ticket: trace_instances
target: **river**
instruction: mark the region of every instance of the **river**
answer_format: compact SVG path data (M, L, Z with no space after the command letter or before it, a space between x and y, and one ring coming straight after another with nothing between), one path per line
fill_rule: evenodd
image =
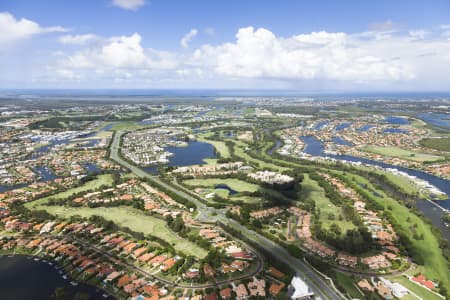
M323 144L316 138L312 136L305 136L300 138L305 144L304 152L313 156L329 157L341 160L356 162L360 162L366 164L378 166L385 168L395 168L408 174L424 180L435 186L448 195L450 195L450 181L421 171L393 165L373 160L347 155L337 155L325 154ZM450 240L450 228L443 222L441 218L443 211L428 201L423 200L416 203L416 207L427 217L432 221L434 225L440 229L444 237L448 240ZM445 200L439 200L434 202L447 209L450 209L450 199Z

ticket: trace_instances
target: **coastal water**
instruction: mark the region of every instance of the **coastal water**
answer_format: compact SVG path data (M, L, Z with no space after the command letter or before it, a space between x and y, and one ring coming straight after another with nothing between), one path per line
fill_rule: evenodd
M354 162L360 162L364 164L379 166L385 168L395 168L408 174L424 180L435 186L448 195L450 195L450 181L421 171L407 168L373 160L347 155L337 155L325 154L323 144L316 138L312 136L305 136L300 138L305 144L304 152L313 156L330 157L339 160L344 160ZM450 241L450 228L445 225L441 219L443 211L428 201L422 201L417 203L417 208L421 210L423 214L431 220L435 226L441 229L443 236ZM445 200L441 200L435 202L446 209L450 209L450 199Z
M94 287L84 284L80 284L73 286L70 279L64 279L55 266L43 261L34 261L31 257L21 256L14 256L10 257L4 256L0 256L0 299L5 300L12 300L29 299L42 300L55 299L52 295L56 288L60 287L64 288L65 295L60 300L70 300L74 299L77 293L81 293L89 295L89 300L114 299L109 295L107 299L102 296L103 292Z
M208 143L196 141L189 141L187 147L168 147L164 149L169 152L175 154L169 158L169 162L163 166L179 166L200 165L205 164L204 159L213 158L217 158L214 147ZM157 171L157 166L153 166L149 167L143 168L146 172L155 174Z

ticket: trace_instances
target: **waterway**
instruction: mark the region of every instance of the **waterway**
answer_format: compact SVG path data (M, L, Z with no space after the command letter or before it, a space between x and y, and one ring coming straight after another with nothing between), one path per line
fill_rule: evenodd
M421 113L417 115L418 117L419 118L426 122L430 124L438 127L447 131L450 131L450 114L428 112L427 112L425 113Z
M344 160L354 162L360 162L364 164L379 166L385 168L395 168L408 174L424 180L435 186L448 195L450 195L450 181L424 172L390 164L373 160L347 155L333 155L324 153L324 146L317 138L310 136L301 137L301 139L305 144L304 152L313 156L330 157L340 160ZM421 210L423 214L431 220L435 226L440 229L446 239L450 240L450 228L443 222L441 218L443 211L428 201L420 201L416 203L417 208ZM450 209L450 199L445 200L439 200L434 202L447 209Z
M3 300L12 300L27 299L44 300L55 299L51 297L56 288L60 287L64 288L65 295L60 299L65 300L73 300L77 293L88 294L90 300L113 299L110 295L107 299L102 296L104 292L92 286L84 284L72 285L70 279L64 279L59 272L61 269L54 264L50 265L49 262L37 261L30 257L24 256L0 256L0 298Z

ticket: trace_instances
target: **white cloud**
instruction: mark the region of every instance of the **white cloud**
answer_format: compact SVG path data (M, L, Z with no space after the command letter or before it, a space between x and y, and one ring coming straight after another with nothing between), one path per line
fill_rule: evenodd
M112 3L112 5L126 10L130 10L135 11L139 9L146 4L146 1L144 0L113 0Z
M277 37L270 31L263 28L255 30L252 26L238 30L235 43L227 43L217 46L205 45L195 51L192 58L191 63L196 66L207 66L219 74L226 76L252 78L309 79L344 80L358 81L377 80L396 80L412 78L414 76L409 65L396 61L392 61L389 57L379 56L377 52L361 46L361 42L344 33L315 32L308 34L302 34L288 38Z
M13 15L7 12L0 12L0 45L8 45L14 42L30 38L35 35L46 33L57 32L65 32L68 30L60 26L50 27L41 27L38 23L24 18L20 19L16 19Z
M409 35L413 38L418 39L423 39L427 36L426 35L430 33L429 31L424 30L420 29L422 30L413 30L409 31Z
M142 38L139 34L135 33L129 36L112 37L98 46L77 52L60 62L61 65L67 68L88 69L144 69L149 68L160 69L173 68L174 66L169 53L161 51L157 51L150 49L147 50L142 47L141 42Z
M184 35L180 41L180 45L184 48L188 48L189 46L190 41L198 34L198 30L194 28L195 29L191 29L188 33Z
M60 37L59 39L60 43L64 44L79 45L85 45L97 39L97 36L93 34L85 34L83 35L65 35Z
M195 82L195 87L218 86L223 83L236 88L236 82L246 83L249 88L253 82L254 87L261 86L261 82L268 83L267 87L283 84L289 87L312 86L365 87L415 88L424 87L445 87L450 79L450 43L441 34L442 28L429 34L424 30L397 32L390 34L379 32L370 32L350 34L343 32L329 32L323 31L306 33L285 37L278 36L267 29L249 27L238 29L235 40L214 45L205 44L191 51L169 52L144 47L142 37L137 33L127 36L120 36L97 40L80 50L55 57L59 62L53 65L53 69L58 71L59 76L88 83L100 81L106 83L115 81L135 86L146 86L150 82L164 82L173 86L189 86L187 82ZM184 44L189 47L189 38Z

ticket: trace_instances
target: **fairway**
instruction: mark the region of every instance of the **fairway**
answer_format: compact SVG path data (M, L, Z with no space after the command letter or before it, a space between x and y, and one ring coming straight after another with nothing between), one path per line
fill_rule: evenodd
M93 208L83 207L79 207L75 208L59 206L47 206L41 205L34 208L39 209L43 209L53 215L63 218L68 218L72 216L77 215L87 218L93 215L97 215L113 222L120 226L129 227L131 230L148 234L161 238L171 244L177 251L181 251L187 255L191 255L200 258L200 259L206 256L206 251L195 244L185 239L180 237L167 227L165 221L154 217L145 215L143 211L128 207Z
M205 142L210 144L213 145L216 151L220 156L222 158L230 158L230 155L229 150L225 143L226 142L207 139L207 136L203 135L202 135L198 137L198 141Z
M254 192L258 190L259 186L255 184L250 183L237 179L229 178L231 179L208 178L210 179L189 179L182 182L185 184L194 187L205 187L214 188L216 185L223 184L227 185L230 188L238 192Z
M304 174L304 179L302 183L302 193L304 193L306 200L312 200L315 202L316 210L319 209L320 210L320 214L319 218L322 223L322 226L327 229L335 222L341 229L343 234L345 234L345 231L356 228L352 222L344 220L341 221L338 219L339 215L343 215L342 209L334 205L325 195L323 188L319 186L319 184L308 176L308 174ZM334 215L334 220L329 220L329 215Z
M95 190L103 186L112 186L113 182L113 178L111 174L104 174L96 177L96 179L89 181L85 184L81 186L74 188L68 190L60 193L42 198L25 204L25 207L32 209L41 204L46 202L50 199L64 199L78 193L87 191L91 190Z
M441 280L448 289L450 286L450 272L447 268L447 263L439 247L439 243L431 230L431 226L426 223L416 215L410 212L408 208L404 206L399 202L387 196L383 191L376 188L366 179L355 174L341 173L341 175L346 176L352 187L356 190L363 190L357 183L364 185L367 184L368 188L375 191L383 197L376 197L371 193L366 193L370 198L384 207L386 211L390 210L392 216L402 229L409 234L411 242L418 253L421 253L424 260L425 275L432 280ZM418 236L423 235L423 240L417 240L412 237L413 234L410 229L413 224L418 224L414 228ZM356 182L351 181L353 176Z
M435 161L440 160L445 158L443 156L439 156L423 153L415 152L400 148L396 147L389 147L369 146L365 146L361 150L368 152L385 156L394 157L417 162L431 161Z

